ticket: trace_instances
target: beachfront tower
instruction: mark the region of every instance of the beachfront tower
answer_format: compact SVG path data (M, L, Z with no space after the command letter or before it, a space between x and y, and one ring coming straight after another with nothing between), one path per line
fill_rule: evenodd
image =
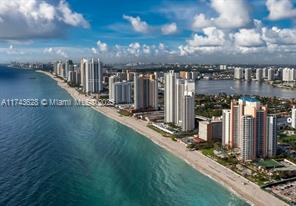
M134 109L143 111L149 109L153 110L157 110L158 108L158 85L157 76L153 75L149 75L137 74L137 72L134 76Z
M254 135L254 118L251 116L243 116L241 120L241 131L240 146L240 157L242 161L254 160L255 158L255 149L254 144L255 140Z
M241 151L241 157L243 161L249 160L253 160L256 158L264 158L268 155L267 153L268 149L267 130L267 109L264 105L263 107L260 102L253 98L244 97L238 101L232 101L231 105L230 116L230 139L229 144L230 148L239 148ZM252 142L252 148L248 148ZM254 133L250 134L251 129ZM249 127L245 127L247 123ZM252 129L248 128L252 126ZM222 115L226 115L227 113Z
M165 81L164 90L164 121L167 123L171 123L175 122L176 116L175 112L176 96L175 92L176 78L177 77L176 73L172 70L167 73L165 73L164 77Z
M267 120L267 156L270 158L276 155L277 147L277 119L276 115L268 115Z
M85 92L96 93L98 93L102 91L103 89L102 80L102 70L101 63L99 59L91 59L86 67L86 73L85 71L86 77L86 81Z
M230 124L231 110L227 109L226 109L222 111L222 145L225 146L229 146L230 144Z
M84 92L86 91L86 72L88 65L88 60L84 58L82 58L80 62L80 70L81 76L80 74L81 80L80 79L81 86Z
M195 126L195 115L194 111L195 107L195 102L194 93L192 92L185 92L184 96L182 100L183 101L182 106L181 123L182 131L190 131L194 130Z

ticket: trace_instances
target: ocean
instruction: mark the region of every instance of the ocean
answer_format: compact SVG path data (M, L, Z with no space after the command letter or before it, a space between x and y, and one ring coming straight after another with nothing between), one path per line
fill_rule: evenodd
M186 163L153 143L149 139L87 107L49 107L1 106L0 111L0 205L14 206L19 205L57 206L61 205L86 206L189 206L248 205L247 203L225 188L208 177L198 172ZM49 98L64 99L72 99L67 93L55 84L57 83L45 75L31 71L0 67L0 101L16 98L37 99Z

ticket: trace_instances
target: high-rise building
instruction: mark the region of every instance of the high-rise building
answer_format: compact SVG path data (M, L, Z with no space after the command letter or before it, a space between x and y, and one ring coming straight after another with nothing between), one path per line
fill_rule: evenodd
M175 99L176 104L175 105L175 109L174 114L175 112L175 118L173 122L175 124L180 126L180 125L182 121L182 116L184 103L185 87L185 80L183 79L176 79L175 94L176 95L175 97L176 101Z
M175 93L176 97L175 112L175 116L174 123L179 126L182 126L182 116L184 108L184 98L187 93L190 93L194 98L195 88L195 81L191 80L187 80L181 79L177 78L179 79L176 79ZM192 113L194 113L194 110L192 110Z
M121 82L117 82L113 83L114 97L113 103L116 104L122 104L131 103L132 101L131 94L132 82L128 82L125 81Z
M230 138L229 145L232 149L233 148L239 147L240 137L240 122L243 110L243 109L242 105L240 105L234 102L231 102L231 108L230 125Z
M144 110L151 109L155 110L158 109L158 82L155 76L153 75L148 76L136 74L134 76L134 109L137 110Z
M60 61L58 61L56 65L56 76L58 76L62 78L65 78L66 74L65 73L65 63L64 63Z
M113 103L114 103L115 99L115 94L114 85L116 82L120 82L121 81L119 77L115 75L111 76L110 76L108 81L109 87L109 101Z
M295 69L285 68L284 68L282 72L282 81L289 82L295 81L296 79L296 71Z
M255 128L256 132L256 157L258 158L263 157L264 159L267 155L267 136L266 132L267 122L267 113L266 108L258 108L256 111L256 117L255 115L256 124Z
M278 80L282 80L283 76L283 68L278 68L276 75L276 79Z
M246 161L255 159L255 146L254 141L255 143L254 130L254 117L250 116L246 115L248 116L242 116L241 123L241 130L240 137L241 135L240 142L240 156L241 160Z
M195 126L195 115L194 111L195 107L195 97L194 93L190 92L186 92L182 100L183 102L182 110L182 114L181 123L182 131L190 131L194 130Z
M227 109L226 109L222 111L222 145L225 146L229 146L230 144L230 131L231 127L230 126L231 110Z
M263 158L267 156L267 108L261 105L256 99L252 98L241 98L238 102L234 101L231 103L230 118L230 137L229 146L232 148L238 147L241 151L241 158L243 161L256 159L256 157ZM247 148L251 146L253 148Z
M194 106L195 98L195 80L185 80L177 77L176 73L173 72L175 71L171 71L165 74L165 122L169 123L173 123L181 127L183 131L190 131L194 129L195 125L194 118L195 120L195 110Z
M69 71L67 79L67 82L72 84L73 83L75 82L76 74L75 76L74 71Z
M60 76L60 73L61 61L57 61L54 65L54 71L53 71L56 76Z
M80 80L81 82L81 74L80 69L75 69L74 67L74 71L76 71L75 75L76 75L75 81L76 79L75 84L76 86L80 86L81 84Z
M239 80L243 79L243 69L239 67L235 67L237 68L234 68L234 79Z
M157 73L153 73L155 74L150 74L149 77L149 103L150 107L155 109L157 110L159 105L158 104L158 78Z
M198 75L199 74L195 71L191 71L193 72L190 72L190 79L195 81L197 79Z
M195 93L195 81L193 80L185 80L185 91Z
M276 155L277 147L277 119L276 115L268 115L267 118L267 156L270 158Z
M67 60L65 64L65 73L64 78L67 79L68 79L68 76L70 71L74 71L74 65L72 60Z
M263 78L266 79L268 78L268 68L263 68L262 73L263 71Z
M86 81L85 92L96 93L100 92L103 90L102 79L102 75L103 77L102 71L101 64L99 59L92 59L88 62L88 66L86 68Z
M88 67L88 60L84 58L82 58L80 62L81 81L80 80L81 86L84 92L86 91L86 71Z
M268 81L272 81L275 80L275 70L273 68L269 68L268 71L268 78L267 76Z
M164 78L165 82L164 91L164 121L168 123L173 123L175 120L176 119L175 114L176 94L175 89L177 74L172 70L167 73L165 73Z
M263 70L261 69L256 69L256 80L258 81L262 81L263 77Z
M292 118L291 127L295 129L296 129L296 108L295 105L292 109L292 113L291 120Z
M129 71L130 70L126 70L126 77L127 81L133 81L134 77L134 73Z
M251 74L252 70L250 68L246 68L245 71L245 81L251 81Z

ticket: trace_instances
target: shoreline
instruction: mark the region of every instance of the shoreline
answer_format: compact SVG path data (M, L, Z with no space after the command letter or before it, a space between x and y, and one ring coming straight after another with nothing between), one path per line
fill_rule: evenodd
M147 127L147 122L130 117L122 116L118 114L116 108L104 107L96 107L90 106L91 108L105 116L118 122L132 129L138 133L149 139L154 143L166 150L175 156L183 160L193 168L204 175L210 178L227 189L232 193L244 200L249 204L254 205L279 206L288 204L269 193L263 190L257 185L244 178L228 168L221 165L203 154L199 151L188 151L185 145L164 137L157 132ZM40 71L36 71L50 77L57 82L57 85L66 91L73 98L87 101L91 98L79 93L75 88L69 86L67 83L48 72Z

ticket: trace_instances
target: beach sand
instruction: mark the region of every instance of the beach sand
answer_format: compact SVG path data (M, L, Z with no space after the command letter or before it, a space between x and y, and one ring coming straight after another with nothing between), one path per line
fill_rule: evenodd
M211 178L220 184L221 184L237 195L244 199L249 203L253 205L272 206L276 206L289 205L271 194L263 190L257 185L253 183L229 169L207 157L198 151L189 151L186 147L186 145L180 142L173 141L169 138L165 138L159 133L147 127L147 122L142 120L120 115L115 108L109 107L92 107L93 109L110 118L132 129L148 138L156 144L160 146L186 162L198 171ZM47 72L38 71L45 74L56 80L58 85L65 90L75 99L85 101L91 100L90 98L80 93L74 88L70 86L62 80Z

